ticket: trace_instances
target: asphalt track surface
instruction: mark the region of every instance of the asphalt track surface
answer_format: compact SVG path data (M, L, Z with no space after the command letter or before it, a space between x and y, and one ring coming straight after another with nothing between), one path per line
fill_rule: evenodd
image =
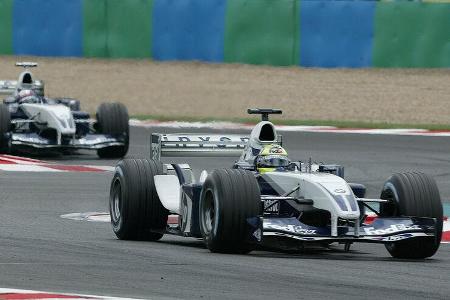
M385 298L414 299L449 298L450 258L450 244L442 244L437 254L430 259L418 261L393 260L382 245L361 244L352 246L351 252L344 252L342 245L328 249L310 249L302 253L291 253L256 251L248 255L227 255L210 253L199 240L166 236L159 242L134 242L117 240L108 224L61 219L59 215L77 212L106 211L111 173L46 173L0 172L0 287L158 299L170 298L197 299L231 298L236 299L312 299L319 298L342 299ZM445 137L431 137L312 133L284 133L285 146L291 157L306 160L311 156L314 161L339 163L345 166L347 180L366 184L370 196L377 197L382 184L393 171L421 170L435 176L444 202L450 200L450 139ZM129 157L147 157L149 153L149 137L152 129L132 128ZM116 161L98 160L94 153L84 152L72 157L52 157L44 159L70 164L87 164L114 165ZM180 161L187 162L198 169L231 166L233 158L209 159L185 159ZM170 132L160 128L156 131Z

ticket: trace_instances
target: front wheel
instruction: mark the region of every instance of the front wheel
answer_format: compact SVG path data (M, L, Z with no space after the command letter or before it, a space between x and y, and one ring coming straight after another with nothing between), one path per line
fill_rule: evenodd
M249 237L252 233L248 223L248 219L260 217L261 211L261 200L259 187L254 174L248 171L236 169L219 169L212 172L207 178L203 187L199 206L200 222L200 229L205 243L208 249L213 252L228 253L247 253L253 250L256 244L249 241Z
M7 105L3 104L0 104L0 153L5 153L9 152L10 145L9 140L10 142L10 137L9 137L11 129L11 124L10 113L8 108Z
M118 146L111 146L103 148L97 150L97 153L100 158L120 158L126 155L129 147L129 117L127 109L122 103L102 103L98 108L96 115L97 117L97 130L102 134L114 136L123 140L124 145Z
M443 218L443 209L438 188L433 178L427 174L407 172L408 173L397 173L391 176L385 183L382 190L380 198L390 200L390 203L380 204L380 215L383 217L399 217L404 216L427 217L436 219L435 237L431 237L417 238L386 244L387 251L394 257L398 258L421 259L433 256L439 248L442 234Z

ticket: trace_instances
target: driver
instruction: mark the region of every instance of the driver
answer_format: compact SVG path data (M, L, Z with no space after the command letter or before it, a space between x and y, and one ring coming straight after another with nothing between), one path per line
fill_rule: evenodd
M271 172L274 171L284 171L289 167L291 162L288 158L286 150L282 147L275 144L266 145L261 151L255 160L256 168L259 173Z
M39 98L33 90L28 89L24 89L19 92L16 97L16 102L20 103L18 104L29 103L40 103L40 99Z

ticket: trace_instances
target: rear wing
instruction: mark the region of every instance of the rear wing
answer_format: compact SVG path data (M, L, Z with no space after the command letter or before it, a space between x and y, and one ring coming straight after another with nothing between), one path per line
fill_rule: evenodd
M195 134L191 133L187 134L167 134L153 133L151 136L151 159L159 160L162 157L182 157L186 156L195 157L212 157L231 156L233 157L240 156L248 143L249 137L235 134Z
M0 80L0 95L11 95L16 91L18 84L19 83L15 80ZM32 85L31 83L30 85L30 89L31 89L39 96L44 96L44 82L41 80L35 80Z
M31 89L39 96L44 96L44 82L41 80L33 80L29 83L24 83L26 82L20 84L21 80L25 73L27 73L29 68L37 67L39 65L35 62L30 62L24 61L26 62L15 62L15 66L27 69L19 75L19 81L15 80L0 80L0 95L11 95L15 92L18 87L29 89Z
M20 67L28 68L37 67L38 65L38 63L34 62L28 62L24 61L26 62L17 62L16 61L15 66Z
M17 81L4 80L0 80L0 95L12 95L15 90L17 85Z

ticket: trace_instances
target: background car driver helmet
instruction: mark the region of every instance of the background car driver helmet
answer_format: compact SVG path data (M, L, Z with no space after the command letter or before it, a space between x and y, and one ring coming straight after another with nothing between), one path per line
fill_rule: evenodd
M18 99L19 103L35 103L39 102L39 98L38 98L33 90L25 89L26 90L21 90L18 95Z

